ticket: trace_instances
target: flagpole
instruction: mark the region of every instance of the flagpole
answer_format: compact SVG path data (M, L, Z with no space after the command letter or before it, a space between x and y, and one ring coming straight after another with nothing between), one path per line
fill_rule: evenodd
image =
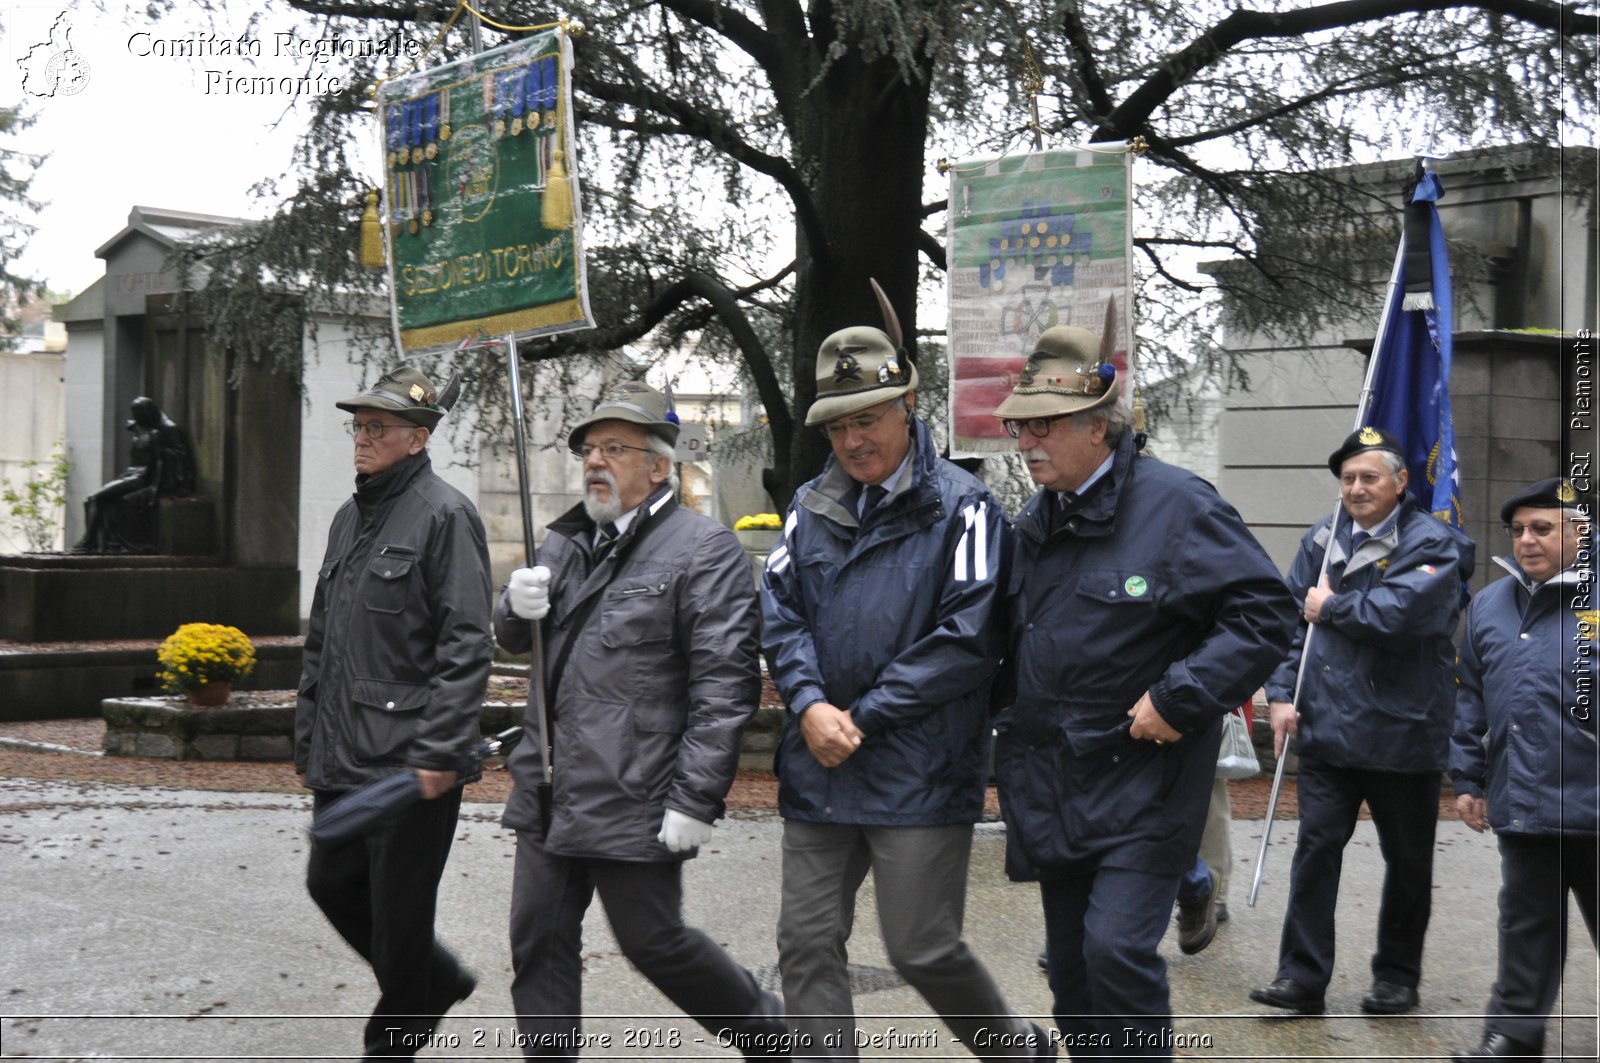
M1354 431L1361 428L1372 406L1373 386L1380 358L1395 314L1390 314L1390 306L1395 303L1405 256L1406 243L1403 223L1401 236L1387 288L1381 318L1358 401ZM1277 758L1248 904L1254 908L1264 877L1265 864L1276 809L1293 740L1286 736L1282 749ZM1307 663L1317 626L1308 622L1302 646L1292 703L1297 716ZM1343 505L1341 494L1334 507L1330 528L1328 547L1324 549L1317 585L1326 579L1331 554Z

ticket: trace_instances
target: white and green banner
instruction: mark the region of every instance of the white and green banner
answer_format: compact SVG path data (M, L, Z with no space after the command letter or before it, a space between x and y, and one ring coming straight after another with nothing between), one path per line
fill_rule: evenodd
M991 413L1010 392L1038 334L1052 325L1078 325L1102 336L1108 327L1114 331L1114 360L1126 388L1131 373L1131 321L1130 154L1125 144L1116 143L960 162L950 167L948 254L951 455L969 458L1009 450L1015 445Z

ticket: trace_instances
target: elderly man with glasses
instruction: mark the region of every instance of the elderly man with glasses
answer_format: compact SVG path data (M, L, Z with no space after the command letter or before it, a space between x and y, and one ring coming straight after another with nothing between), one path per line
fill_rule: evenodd
M1594 497L1581 498L1571 481L1552 477L1513 493L1500 511L1511 537L1511 556L1494 559L1511 575L1487 586L1472 603L1459 655L1455 724L1449 766L1461 819L1477 832L1491 827L1500 841L1502 887L1499 896L1499 970L1486 1011L1484 1036L1478 1049L1455 1054L1456 1062L1500 1058L1542 1058L1546 1023L1560 989L1567 942L1568 892L1574 896L1592 941L1596 934L1600 801L1595 718L1598 620L1590 539Z
M1011 633L996 757L1010 877L1040 883L1054 1016L1072 1055L1171 1058L1175 1042L1165 964L1158 952L1183 875L1195 862L1209 805L1225 715L1249 697L1284 656L1293 627L1293 603L1275 567L1232 507L1203 479L1144 455L1112 364L1095 334L1076 326L1055 326L1041 333L1010 395L996 410L1040 489L1015 520L1015 549L1007 589Z
M763 643L772 677L788 709L777 761L780 813L784 821L779 957L786 1006L796 1023L795 1057L855 1058L858 1044L847 961L857 890L872 871L878 916L889 961L972 1052L985 1059L1055 1055L1044 1033L1011 1011L998 985L962 939L968 860L986 785L991 683L1004 641L997 608L1003 583L1007 531L999 503L975 478L939 456L932 433L915 414L917 372L897 343L877 328L855 326L825 339L816 361L817 395L805 422L825 431L834 452L820 475L799 488L762 577Z
M335 515L312 604L295 719L294 765L320 811L346 793L390 774L414 772L423 799L351 839L313 843L307 871L308 892L335 928L372 967L381 995L365 1031L365 1057L411 1056L425 1043L442 1014L474 991L475 979L434 937L436 895L454 835L471 748L479 736L479 719L493 654L488 614L492 594L484 526L470 501L434 474L426 447L432 430L453 404L453 385L438 393L426 375L408 365L384 376L364 392L335 404L354 416L347 424L354 441L355 494Z
M544 788L536 739L521 743L508 761L514 787L501 822L517 832L510 928L518 1041L525 1056L576 1059L586 1039L581 1032L582 922L592 897L598 894L623 955L679 1008L703 1025L719 1044L739 1047L749 1059L783 1056L787 1041L780 1002L707 935L683 923L682 864L710 841L738 766L742 730L759 702L758 616L748 559L731 530L678 504L671 469L679 427L663 395L640 382L624 382L611 389L568 439L583 468L584 500L549 526L539 566L514 571L495 612L495 634L508 651L526 652L536 634L544 640L546 696L553 722L552 786ZM686 1049L690 1036L666 1024L647 1048ZM530 737L543 730L530 718Z

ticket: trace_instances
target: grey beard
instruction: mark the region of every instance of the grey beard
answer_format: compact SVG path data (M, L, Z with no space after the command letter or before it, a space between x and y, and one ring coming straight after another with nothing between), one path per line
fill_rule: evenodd
M615 521L623 512L620 500L617 496L617 486L614 478L607 472L601 472L601 476L609 485L611 497L606 501L600 501L594 498L586 486L583 502L584 509L589 518L597 524Z

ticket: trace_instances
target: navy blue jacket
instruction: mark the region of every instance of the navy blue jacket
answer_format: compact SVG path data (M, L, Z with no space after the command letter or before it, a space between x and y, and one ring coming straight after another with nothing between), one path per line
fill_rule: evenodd
M831 456L821 475L800 488L786 517L782 543L770 554L762 579L763 645L772 677L789 710L777 758L781 815L802 821L880 825L933 826L975 821L981 816L985 783L990 688L1004 643L999 614L1007 533L1001 506L976 478L938 456L929 429L918 419L914 424L912 470L859 526L851 503L857 486ZM827 770L809 752L799 728L798 713L819 700L848 710L865 736L861 746L840 766Z
M1365 541L1351 557L1350 536L1354 523L1342 515L1327 572L1334 596L1325 601L1304 674L1294 749L1337 767L1394 772L1443 771L1454 712L1454 637L1462 602L1462 585L1475 566L1472 542L1416 506L1409 493L1402 498L1400 516L1387 535ZM1298 601L1318 581L1330 518L1309 529L1290 568L1288 583ZM1292 701L1307 627L1302 618L1289 654L1266 686L1271 701Z
M1570 567L1535 589L1511 558L1495 558L1515 578L1499 580L1478 594L1472 605L1460 653L1455 723L1450 752L1450 773L1457 793L1487 797L1489 823L1496 832L1537 835L1580 834L1593 836L1600 827L1600 802L1595 721L1597 628L1592 582Z
M1018 880L1085 872L1100 864L1167 874L1193 865L1214 778L1223 716L1252 695L1287 649L1293 626L1293 603L1275 567L1238 515L1207 482L1185 471L1137 454L1131 430L1120 438L1110 473L1087 492L1075 513L1062 513L1055 492L1040 492L1018 516L1008 594L1013 648L1006 672L1015 697L1002 722L996 765L1007 832L1007 871ZM1148 690L1160 716L1184 737L1163 745L1131 739L1129 711Z

